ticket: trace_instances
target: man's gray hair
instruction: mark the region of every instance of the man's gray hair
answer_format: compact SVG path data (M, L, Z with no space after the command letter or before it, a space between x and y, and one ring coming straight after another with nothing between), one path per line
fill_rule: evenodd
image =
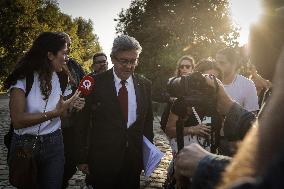
M139 54L141 53L142 49L142 48L137 40L133 37L126 35L120 35L114 39L113 45L111 53L111 56L115 56L118 52L125 51L137 50Z

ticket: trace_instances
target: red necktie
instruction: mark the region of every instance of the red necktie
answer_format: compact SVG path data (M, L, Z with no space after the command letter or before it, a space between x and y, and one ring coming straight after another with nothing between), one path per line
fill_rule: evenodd
M122 86L119 90L118 95L118 97L122 111L126 122L128 122L128 92L126 86L125 87L126 80L121 80L121 82L120 82Z

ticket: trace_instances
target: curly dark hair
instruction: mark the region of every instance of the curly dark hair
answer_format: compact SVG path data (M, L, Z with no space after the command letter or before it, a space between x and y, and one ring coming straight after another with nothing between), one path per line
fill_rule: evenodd
M223 73L221 69L217 64L215 60L207 58L208 59L201 59L195 67L194 70L194 72L197 72L204 73L205 71L212 70L212 69L217 71L219 76L218 77L222 82L223 78Z
M39 76L40 84L40 88L45 100L47 99L52 89L51 81L53 70L52 72L52 67L48 58L48 52L52 52L55 56L60 50L64 48L66 41L65 36L57 32L42 32L34 41L30 49L20 60L16 65L14 70L12 72L7 78L4 83L4 88L9 89L12 85L16 84L17 80L26 78L28 74L29 75L35 73L33 72L38 72Z

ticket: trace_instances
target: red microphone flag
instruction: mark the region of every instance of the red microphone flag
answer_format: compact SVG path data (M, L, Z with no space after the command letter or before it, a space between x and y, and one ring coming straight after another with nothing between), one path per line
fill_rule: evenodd
M92 90L94 85L94 81L93 77L86 75L88 76L84 76L82 80L81 80L79 85L78 90L82 92L80 93L85 96L88 96Z

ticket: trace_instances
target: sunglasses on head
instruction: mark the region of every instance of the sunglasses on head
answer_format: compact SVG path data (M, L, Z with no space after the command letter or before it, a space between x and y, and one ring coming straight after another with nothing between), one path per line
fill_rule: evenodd
M184 69L182 68L190 69L191 67L191 65L180 65L179 68Z

